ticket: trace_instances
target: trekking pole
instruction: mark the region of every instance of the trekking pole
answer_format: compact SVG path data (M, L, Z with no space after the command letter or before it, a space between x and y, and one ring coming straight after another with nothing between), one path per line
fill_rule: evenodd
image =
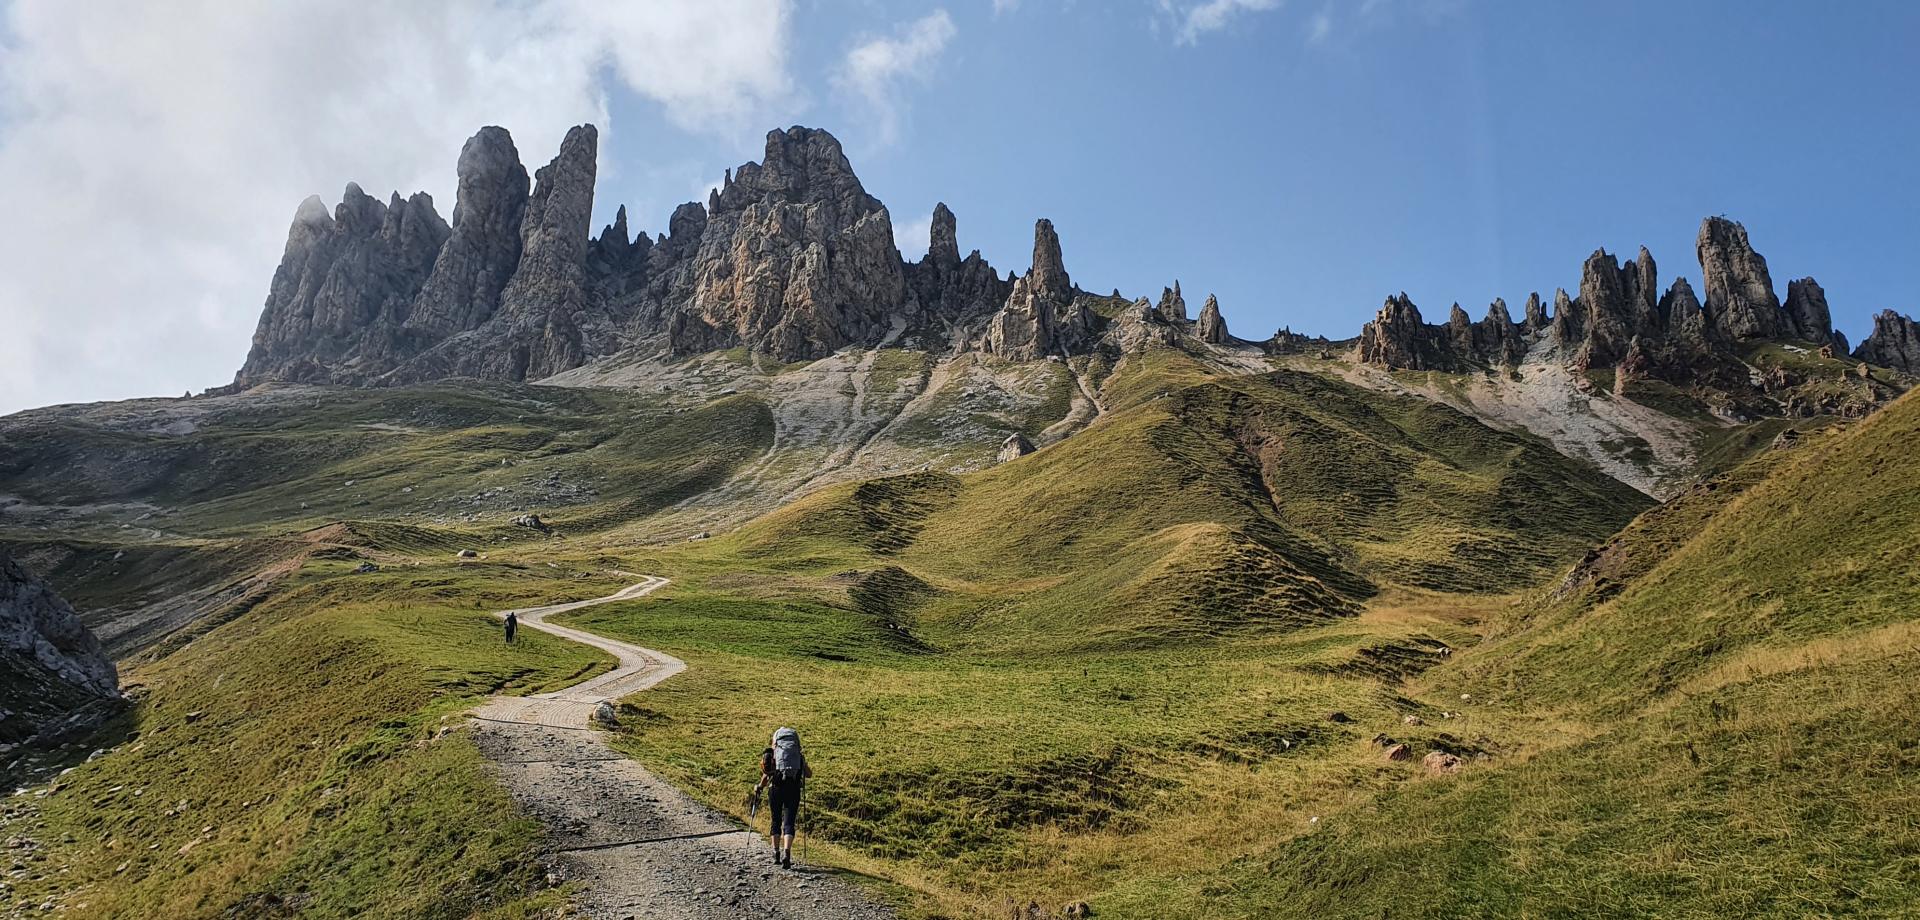
M757 811L760 798L760 789L757 785L749 792L748 802L749 819L747 823L745 838L745 849L750 851L752 846L753 828L753 823L757 816Z

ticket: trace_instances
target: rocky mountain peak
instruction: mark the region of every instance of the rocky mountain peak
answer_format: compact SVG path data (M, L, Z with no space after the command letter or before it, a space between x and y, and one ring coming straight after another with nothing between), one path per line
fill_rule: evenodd
M907 266L908 281L917 310L916 321L934 331L977 323L1005 304L1011 291L1012 283L1003 281L976 249L962 259L959 255L956 216L943 202L936 205L931 222L928 253L917 263Z
M1689 282L1683 277L1677 277L1656 306L1670 339L1696 348L1704 346L1711 333L1702 308Z
M1652 257L1643 247L1634 263L1622 265L1603 249L1596 250L1583 265L1577 307L1580 314L1577 329L1562 344L1571 344L1579 338L1577 363L1589 366L1609 366L1624 356L1634 336L1656 333L1658 325L1656 305L1657 277Z
M1743 349L1740 342L1773 340L1830 356L1845 354L1846 339L1834 332L1824 290L1810 277L1790 282L1785 305L1775 301L1765 260L1752 249L1745 228L1721 217L1705 219L1696 243L1709 293L1704 306L1686 279L1677 277L1662 294L1655 259L1644 246L1626 263L1599 248L1583 262L1577 298L1557 289L1550 316L1536 295L1529 298L1523 322L1514 324L1500 300L1480 322L1469 324L1457 304L1445 324L1426 326L1404 296L1393 297L1361 334L1357 355L1364 361L1388 368L1466 370L1516 366L1531 354L1551 355L1575 371L1611 369L1615 391L1626 395L1633 380L1657 379L1689 391L1714 393L1721 412L1856 415L1871 409L1899 389L1872 382L1850 387L1807 387L1813 373ZM1907 319L1890 313L1877 322L1875 336L1853 354L1861 360L1903 370L1920 357L1920 339Z
M827 131L796 127L768 133L764 162L742 164L712 197L698 249L683 266L660 266L666 279L649 314L665 319L672 347L680 353L738 344L786 361L821 357L849 344L877 342L896 321L905 322L908 285L887 209L865 191L849 165L838 141Z

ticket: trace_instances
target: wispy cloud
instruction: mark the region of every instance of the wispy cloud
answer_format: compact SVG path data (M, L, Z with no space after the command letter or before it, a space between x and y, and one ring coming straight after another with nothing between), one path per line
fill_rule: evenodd
M1195 45L1203 35L1223 29L1242 14L1274 10L1282 6L1282 0L1207 0L1197 3L1160 0L1161 11L1173 20L1176 44Z
M926 79L933 63L956 33L956 27L945 9L937 9L926 16L900 26L892 36L869 37L856 44L848 53L834 77L835 85L869 107L875 119L880 144L890 144L897 139L904 104L900 98L902 83Z
M1322 44L1331 36L1333 29L1333 19L1331 5L1324 7L1310 18L1307 29L1308 41L1313 44Z
M1022 0L992 0L992 11L995 16L1017 9L1021 4Z

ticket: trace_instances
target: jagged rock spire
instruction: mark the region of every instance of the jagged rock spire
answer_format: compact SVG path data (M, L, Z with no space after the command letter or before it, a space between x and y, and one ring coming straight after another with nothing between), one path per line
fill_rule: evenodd
M1583 318L1575 312L1572 299L1563 288L1556 288L1553 302L1550 327L1551 336L1554 342L1565 349L1577 348L1584 333L1585 324Z
M1695 350L1705 347L1711 334L1705 315L1694 291L1685 277L1676 277L1668 291L1662 297L1658 305L1669 340L1677 344Z
M1736 340L1779 337L1789 330L1773 288L1766 261L1751 247L1747 232L1741 224L1716 216L1704 219L1695 245L1702 269L1706 298L1704 308L1710 324L1729 338Z
M1489 306L1487 313L1474 327L1472 333L1473 353L1477 359L1488 363L1510 366L1518 364L1526 351L1524 336L1529 330L1527 326L1515 324L1503 298L1495 298ZM1530 303L1537 303L1537 294Z
M1059 239L1050 220L1043 218L1036 221L1032 269L1015 281L1005 307L991 318L982 342L988 353L1015 360L1030 360L1075 347L1091 335L1095 321L1090 311L1076 302L1075 291L1064 266Z
M1855 351L1854 355L1858 360L1914 375L1920 375L1920 325L1911 318L1889 309L1881 311L1874 317L1872 330Z
M1823 288L1811 276L1789 281L1787 298L1783 308L1793 333L1800 338L1819 345L1835 345L1835 338L1830 311Z
M1363 327L1356 354L1361 361L1385 367L1417 370L1441 369L1445 362L1440 359L1433 341L1434 332L1426 326L1418 309L1405 292L1387 298L1374 320Z
M451 231L405 324L436 338L473 329L493 315L509 279L518 265L522 247L521 223L527 200L529 178L509 133L503 127L485 126L464 144L457 163L458 182Z
M1580 313L1578 362L1590 366L1609 366L1624 356L1634 336L1657 334L1659 322L1656 304L1657 274L1650 254L1643 247L1634 263L1623 266L1603 249L1596 250L1583 265L1577 309Z
M1225 344L1229 338L1227 326L1221 312L1216 298L1213 294L1209 294L1198 317L1195 328L1196 335L1202 340L1210 344Z
M1186 310L1186 304L1180 288L1180 282L1176 279L1171 288L1164 288L1157 308L1162 317L1170 322L1185 323L1189 319Z
M907 279L913 301L924 320L939 327L962 328L987 316L1005 304L1010 294L1011 283L1003 281L976 249L962 259L959 254L956 217L943 201L935 206L930 225L928 253L918 262L907 266Z
M1042 217L1035 224L1032 266L1027 279L1033 292L1061 301L1072 299L1073 286L1064 265L1060 240L1050 220Z
M949 270L958 266L961 260L957 239L957 222L954 214L943 201L936 204L931 221L929 247L927 258L934 265L944 270Z
M430 197L419 193L404 201L393 195L393 207L366 194L357 183L348 183L331 218L317 196L303 200L296 213L240 378L274 378L307 382L332 382L331 364L364 346L377 355L388 351L385 342L405 319L449 232L446 224L434 211Z
M1524 306L1524 324L1528 332L1536 332L1547 329L1551 323L1545 307L1538 292L1531 292Z

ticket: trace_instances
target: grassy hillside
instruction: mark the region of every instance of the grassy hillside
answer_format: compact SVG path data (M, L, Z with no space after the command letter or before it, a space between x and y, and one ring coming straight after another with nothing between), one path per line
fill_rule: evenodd
M963 478L928 472L824 490L747 528L721 544L745 559L850 566L884 556L937 588L923 616L931 621L967 622L977 643L992 638L1014 645L1132 646L1142 642L1204 638L1239 629L1299 625L1353 613L1384 585L1481 592L1510 590L1531 583L1613 531L1651 500L1528 439L1499 432L1424 400L1390 397L1299 372L1198 383L1111 413L1101 424L1030 457Z
M805 821L814 854L916 891L920 917L1007 916L1010 903L1089 901L1103 917L1546 915L1580 903L1601 914L1898 913L1913 882L1911 690L1916 493L1907 460L1920 418L1912 399L1850 430L1813 429L1662 506L1527 437L1497 432L1448 409L1300 373L1229 377L1171 350L1100 367L1105 418L1036 454L966 476L928 471L827 487L712 540L645 543L650 513L765 454L767 418L751 396L662 413L639 397L518 390L438 397L411 391L340 396L369 403L137 437L142 451L207 437L308 459L267 474L200 480L191 463L130 493L97 476L66 485L16 464L7 488L45 507L181 499L156 538L7 533L98 609L134 609L171 589L244 576L256 560L293 560L249 602L143 652L128 675L149 688L127 727L139 736L70 774L4 829L43 841L42 857L8 897L27 902L58 892L77 915L520 916L555 905L533 861L538 829L512 812L458 726L458 711L487 692L551 687L605 665L593 654L539 637L508 655L485 609L607 593L613 568L672 576L674 584L647 599L578 611L575 622L683 656L691 670L622 704L621 746L716 807L736 809L772 727L798 726L818 767ZM552 536L499 520L554 469L565 486ZM1461 774L1428 777L1419 762L1430 751L1468 759ZM545 432L510 446L489 440L497 428ZM1411 760L1387 760L1380 735L1409 745ZM451 551L470 545L486 558L455 564Z
M1760 458L1646 516L1574 574L1564 592L1491 642L1428 676L1423 688L1439 699L1468 692L1494 709L1557 725L1576 739L1516 761L1392 794L1257 860L1247 860L1220 889L1221 906L1267 899L1322 916L1542 915L1573 903L1598 916L1912 916L1919 888L1920 740L1911 675L1920 661L1920 476L1912 449L1920 440L1920 402L1909 396L1856 426Z
M202 400L147 401L25 413L6 419L6 448L0 451L0 489L29 506L176 535L229 536L355 517L399 518L440 523L472 522L478 514L537 508L562 527L586 529L640 516L717 485L739 464L771 442L773 421L764 405L748 395L716 400L689 411L672 411L643 396L612 391L470 383L384 390L297 388Z
M460 712L492 691L536 692L570 683L611 665L610 657L532 632L509 651L486 608L605 593L617 579L521 564L427 562L356 575L345 562L318 559L246 615L123 671L123 681L139 687L134 710L100 744L112 750L14 802L4 832L40 842L28 872L10 875L9 901L35 906L50 898L74 916L135 918L216 916L515 917L556 901L535 858L540 826L516 811L463 731Z
M1471 641L1487 595L1536 581L1614 531L1649 500L1526 439L1495 432L1453 412L1299 374L1170 387L1037 454L970 476L921 473L825 489L736 532L698 545L655 548L632 564L678 580L646 602L598 607L573 616L584 627L666 649L691 661L692 670L628 702L627 744L656 768L721 807L735 807L766 731L791 723L809 737L819 765L810 828L849 864L921 890L930 915L995 915L1005 897L1055 904L1086 897L1112 916L1203 916L1203 882L1233 859L1264 852L1278 827L1304 826L1310 816L1406 781L1413 768L1381 762L1369 738L1386 730L1428 749L1472 751L1473 743L1401 717L1439 710L1400 696L1399 683ZM1434 593L1433 582L1468 588L1466 596Z

